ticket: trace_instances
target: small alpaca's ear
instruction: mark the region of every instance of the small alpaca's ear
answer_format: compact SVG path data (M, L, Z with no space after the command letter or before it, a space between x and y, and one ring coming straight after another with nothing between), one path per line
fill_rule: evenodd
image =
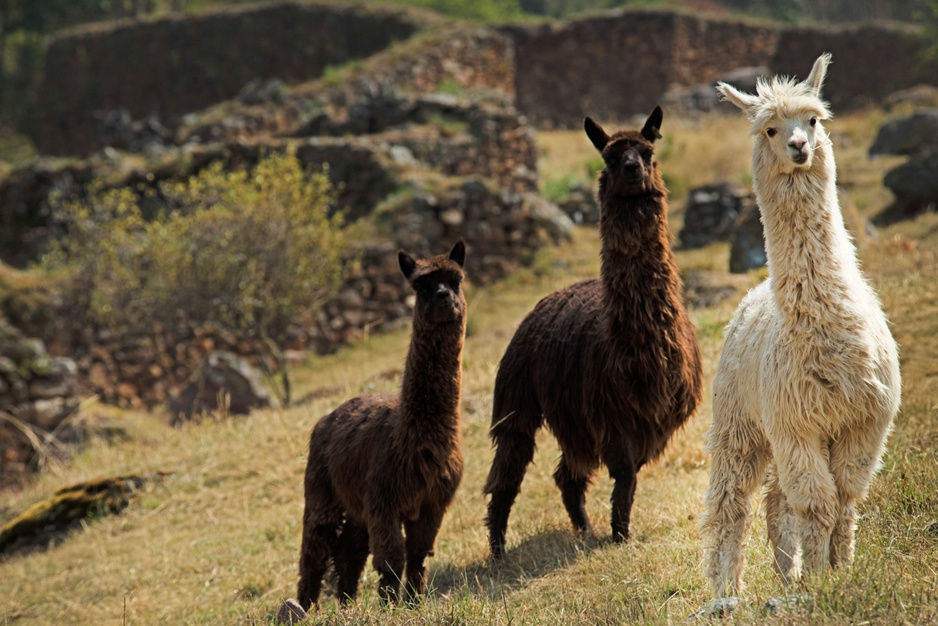
M654 143L656 139L661 139L660 129L663 117L663 113L660 106L656 106L652 113L650 115L641 131L642 136L649 141Z
M457 241L449 254L449 259L457 263L460 267L464 266L466 251L464 240L462 239Z
M602 128L589 117L586 117L584 121L584 128L586 133L596 149L601 153L609 141L609 137Z
M412 257L401 249L398 254L398 259L400 268L404 276L409 280L413 274L416 268L416 262L413 257Z
M752 118L754 113L755 108L759 102L759 97L742 92L730 85L722 81L717 83L716 89L721 95L723 100L730 102L742 110L748 117Z
M825 53L818 57L814 64L810 73L805 82L818 96L826 75L827 68L830 63L832 57L830 53Z

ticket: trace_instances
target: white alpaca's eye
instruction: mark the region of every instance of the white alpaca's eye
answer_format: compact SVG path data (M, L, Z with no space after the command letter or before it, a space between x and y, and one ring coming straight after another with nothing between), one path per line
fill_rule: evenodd
M766 130L766 135L770 138L774 137L777 133L777 129L773 128L770 128Z
M810 119L810 126L815 127L817 123L817 118L814 117Z

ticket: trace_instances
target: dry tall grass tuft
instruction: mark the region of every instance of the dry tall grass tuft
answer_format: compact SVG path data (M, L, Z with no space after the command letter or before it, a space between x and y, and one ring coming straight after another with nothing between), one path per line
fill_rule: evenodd
M92 446L60 472L44 474L22 491L0 493L0 524L64 485L109 475L170 471L174 474L141 490L138 501L118 516L87 523L82 530L37 551L0 559L0 623L59 624L121 623L126 598L126 624L264 624L295 587L302 511L302 479L308 433L317 419L341 401L365 391L396 390L407 333L378 336L329 357L311 357L294 369L297 394L309 400L287 410L261 410L247 417L170 429L153 414L124 414L131 441ZM598 236L583 228L570 246L545 252L542 262L504 283L468 293L471 326L464 355L463 482L441 530L429 573L431 591L421 608L380 609L374 571L368 567L357 604L341 613L330 591L310 624L678 624L709 599L696 528L710 461L702 452L702 436L711 420L708 396L698 416L676 437L662 461L641 471L629 543L613 545L606 530L593 539L574 536L550 475L559 454L550 436L544 433L515 509L507 556L498 566L488 562L482 487L492 456L487 435L495 367L516 326L537 299L572 281L598 272ZM905 398L883 469L861 511L855 565L799 587L813 602L774 616L763 613L764 602L785 592L772 573L764 525L758 517L748 549L748 601L726 621L733 624L938 624L938 578L934 557L938 539L926 530L938 517L938 369L938 216L931 215L881 231L880 242L862 250L864 268L879 291L901 347ZM722 346L722 329L737 303L730 300L716 307L692 311L704 354L707 390ZM712 129L706 121L672 126L672 138L704 149L733 134L716 121ZM596 528L608 528L609 479L601 475L587 497ZM681 268L724 269L726 247L677 255ZM867 166L863 146L877 129L869 122L852 157L838 158L843 177ZM702 167L702 154L687 148L679 160L664 162L663 170L695 172ZM881 194L870 180L850 191L857 204L866 193ZM834 133L840 123L864 128L863 117L833 119ZM742 151L741 171L747 170L748 147Z

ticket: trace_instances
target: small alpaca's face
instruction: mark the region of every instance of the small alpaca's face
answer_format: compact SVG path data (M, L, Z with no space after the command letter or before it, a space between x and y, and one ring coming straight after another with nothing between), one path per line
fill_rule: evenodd
M466 304L462 286L464 277L465 245L463 241L459 240L448 255L439 255L428 260L416 260L405 252L400 251L398 256L400 268L416 294L415 319L434 324L460 322L465 318Z
M606 184L613 195L636 195L658 189L657 164L654 160L654 141L661 136L659 131L663 115L660 106L656 108L641 131L619 131L610 136L590 118L585 118L584 127L589 138L601 155L605 163Z

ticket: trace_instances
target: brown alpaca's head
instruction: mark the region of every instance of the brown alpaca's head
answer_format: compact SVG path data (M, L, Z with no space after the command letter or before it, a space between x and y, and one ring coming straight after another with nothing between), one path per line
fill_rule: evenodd
M590 140L602 156L605 166L600 176L600 200L604 202L605 198L666 193L654 156L654 141L662 136L659 131L663 117L663 113L660 107L656 107L640 131L624 130L616 132L610 136L598 124L588 117L584 121L584 128Z
M462 286L465 275L463 269L466 251L464 242L461 238L454 246L448 255L439 255L427 260L421 259L416 260L401 249L398 254L398 259L401 270L416 294L415 322L438 324L463 321L466 313L466 304Z

